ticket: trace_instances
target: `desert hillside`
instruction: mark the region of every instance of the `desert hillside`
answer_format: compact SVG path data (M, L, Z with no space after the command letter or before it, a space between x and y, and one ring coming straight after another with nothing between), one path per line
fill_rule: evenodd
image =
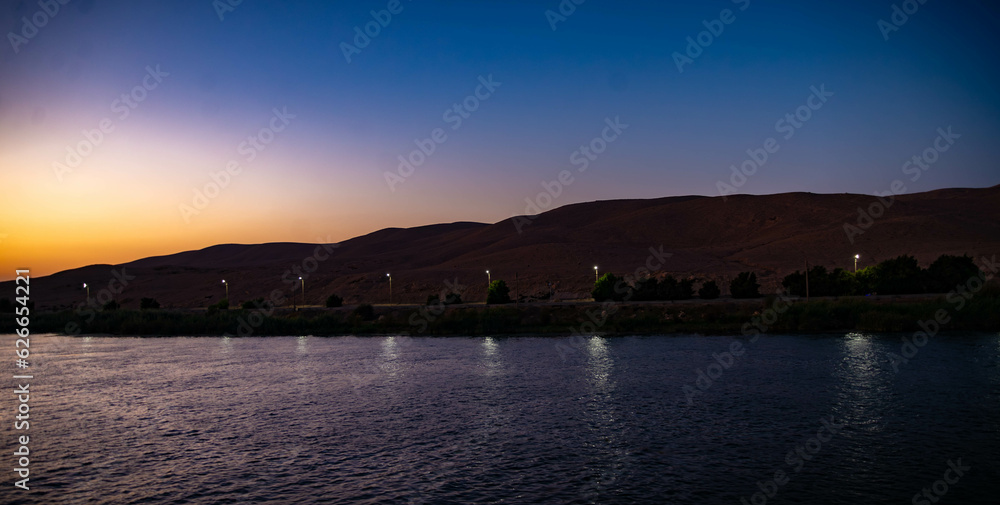
M629 274L647 263L651 248L670 253L658 273L726 281L740 271L753 270L761 277L764 290L775 290L782 276L803 267L804 262L852 269L854 254L860 254L862 267L902 254L914 255L925 265L941 254L993 255L1000 252L1000 186L982 189L949 189L901 196L851 244L843 225L858 225L858 207L867 208L878 200L868 195L793 193L759 196L737 195L726 198L691 196L641 200L601 201L569 205L532 217L516 217L493 224L461 222L404 229L386 229L332 245L277 243L253 245L222 244L200 250L142 259L121 265L93 265L31 280L31 295L40 308L65 308L81 302L86 296L80 285L87 281L95 298L105 288L127 282L117 299L124 307L138 307L140 297L154 297L165 307L203 307L226 296L221 279L229 281L231 301L238 303L279 290L284 297L300 300L299 271L305 278L305 304L321 304L331 292L343 296L346 303L385 303L390 298L386 272L392 272L393 302L421 302L456 279L465 287L465 301L484 300L488 268L494 280L503 279L522 295L542 295L552 289L560 299L587 297L594 278L593 266L598 264L601 273ZM11 282L3 283L3 292L13 293Z

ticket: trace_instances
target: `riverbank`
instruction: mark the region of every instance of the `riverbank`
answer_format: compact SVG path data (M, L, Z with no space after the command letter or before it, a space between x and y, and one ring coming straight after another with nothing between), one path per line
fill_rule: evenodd
M408 334L413 335L569 334L574 333L625 334L691 332L709 334L860 331L883 332L921 330L921 322L939 318L945 330L1000 331L1000 293L991 290L968 298L958 295L916 298L898 297L878 299L855 297L806 301L772 296L760 299L672 302L530 304L495 306L475 305L447 306L374 306L370 311L356 307L326 308L266 308L251 310L117 310L79 314L69 311L33 314L30 326L32 333L101 334L130 336L231 335L235 336ZM13 333L13 319L4 318L0 326L0 333Z

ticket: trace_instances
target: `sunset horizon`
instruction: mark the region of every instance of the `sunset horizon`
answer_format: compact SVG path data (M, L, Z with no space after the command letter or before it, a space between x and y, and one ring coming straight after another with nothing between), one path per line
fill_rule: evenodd
M697 505L995 503L1000 456L1000 2L985 0L854 0L840 1L360 0L355 2L230 0L21 0L0 3L0 370L8 379L0 403L4 504L506 504Z
M525 210L539 209L543 212L575 204L619 200L629 200L633 198L602 199L582 201L564 201L541 210L534 197L527 197L522 212L492 220L457 219L443 218L439 221L415 223L408 225L390 225L350 232L337 236L330 233L309 239L305 237L290 237L284 240L278 240L260 235L245 235L252 237L259 236L259 240L244 240L210 239L206 242L193 243L189 246L172 244L166 245L132 245L128 242L117 244L118 249L111 254L107 248L96 249L91 253L94 260L74 260L78 263L64 263L60 266L47 267L43 264L24 265L11 261L9 265L0 265L4 267L4 272L12 272L18 268L30 267L37 277L46 276L59 272L96 265L114 265L128 263L150 257L168 256L188 251L198 251L218 245L255 245L279 243L326 244L339 243L383 230L417 228L452 223L467 222L485 224L495 224L522 216L533 215ZM716 197L721 195L702 195L684 194L644 198L638 200L651 200L678 197ZM788 193L843 194L859 194L857 193L827 193L819 191L787 191ZM787 192L757 194L747 193L738 193L750 196L775 196ZM41 259L47 257L45 250L39 250L30 256ZM950 189L977 189L942 187L928 189L919 193ZM0 282L13 280L15 275L11 273L0 276ZM66 260L61 251L55 250L55 258ZM17 257L12 246L8 258ZM547 194L543 186L540 193ZM0 245L4 242L4 237L0 237ZM993 185L978 189L987 189ZM874 198L878 195L866 195ZM512 230L517 231L516 225ZM21 254L27 254L30 250Z

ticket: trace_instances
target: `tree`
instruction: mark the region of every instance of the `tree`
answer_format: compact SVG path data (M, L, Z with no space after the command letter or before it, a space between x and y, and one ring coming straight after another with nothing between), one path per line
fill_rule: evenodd
M730 292L734 298L756 298L760 297L759 289L760 287L757 281L756 273L751 272L741 272L730 284Z
M853 275L855 286L855 293L861 295L867 295L876 292L876 272L877 266L870 266L859 270L855 273Z
M622 301L624 296L628 291L622 287L623 283L623 279L618 277L611 273L606 273L595 282L592 294L594 300L599 302L609 300Z
M796 296L806 296L805 283L805 275L801 272L797 270L797 271L784 277L782 281L782 285L788 293L789 295Z
M158 301L153 298L143 297L140 301L140 310L155 309L159 309L160 305Z
M922 272L915 257L907 255L902 255L898 257L883 261L876 266L875 273L875 291L880 294L909 294L922 292Z
M934 293L945 293L955 289L959 284L964 284L971 278L980 275L980 269L976 266L972 257L966 256L942 255L934 261L926 271L926 278L925 285L926 291Z
M511 303L511 299L509 293L509 289L504 280L497 280L490 283L487 293L487 304L504 304Z
M714 299L718 298L720 294L720 290L715 281L706 281L701 287L698 291L698 294L701 299Z
M326 299L325 306L329 308L341 307L343 304L343 299L336 294L332 294Z
M656 278L652 277L644 279L637 280L634 287L632 300L637 301L655 300L660 299L659 288L659 283Z

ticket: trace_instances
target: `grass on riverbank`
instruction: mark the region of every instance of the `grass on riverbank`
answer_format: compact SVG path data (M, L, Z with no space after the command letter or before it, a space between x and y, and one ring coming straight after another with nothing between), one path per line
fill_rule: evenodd
M257 336L292 335L360 335L383 334L446 335L606 333L610 334L687 332L708 333L739 333L754 326L765 332L915 331L920 329L920 322L932 319L939 310L944 310L951 319L942 329L959 330L1000 331L1000 289L991 287L959 305L955 298L899 299L875 301L862 298L798 301L787 304L773 297L753 300L694 303L640 303L557 305L488 306L428 307L375 307L373 321L349 307L334 309L275 310L270 315L254 310L192 311L156 310L121 310L97 312L85 317L69 312L33 314L30 330L35 333L102 334L133 336L214 335ZM14 333L13 318L2 318L0 333Z

